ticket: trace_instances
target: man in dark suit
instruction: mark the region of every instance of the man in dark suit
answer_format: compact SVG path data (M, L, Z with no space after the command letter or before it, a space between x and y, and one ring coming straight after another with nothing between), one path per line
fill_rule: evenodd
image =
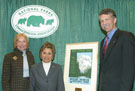
M101 43L100 54L100 65L99 82L99 86L98 91L132 91L133 89L134 78L135 72L135 38L133 34L129 32L119 30L116 26L117 19L116 16L115 12L111 9L103 9L99 14L99 19L101 27L107 34L107 37L104 38Z

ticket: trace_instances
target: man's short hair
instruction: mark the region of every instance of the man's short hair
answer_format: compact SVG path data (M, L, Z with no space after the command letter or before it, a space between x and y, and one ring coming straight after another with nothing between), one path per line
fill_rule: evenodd
M99 16L103 14L107 14L108 15L109 14L116 18L116 14L115 14L114 10L110 9L111 8L108 8L101 10L99 14Z

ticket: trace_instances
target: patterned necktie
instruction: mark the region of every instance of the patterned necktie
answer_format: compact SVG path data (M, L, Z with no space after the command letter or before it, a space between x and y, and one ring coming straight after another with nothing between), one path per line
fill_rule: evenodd
M105 42L103 50L103 55L104 57L108 46L108 41L109 37L107 35Z

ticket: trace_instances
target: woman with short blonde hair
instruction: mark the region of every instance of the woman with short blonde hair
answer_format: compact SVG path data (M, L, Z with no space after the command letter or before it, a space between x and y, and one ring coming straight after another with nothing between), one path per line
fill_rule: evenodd
M31 67L34 63L34 59L33 54L29 51L28 46L29 48L29 41L26 35L22 33L19 34L18 33L14 39L14 51L5 55L3 63L2 81L2 87L3 91L29 91L29 71Z
M29 40L27 36L23 33L20 33L16 35L14 39L14 49L17 48L17 42L20 37L24 37L25 41L26 39L26 45L27 43L26 48L30 47L29 46Z

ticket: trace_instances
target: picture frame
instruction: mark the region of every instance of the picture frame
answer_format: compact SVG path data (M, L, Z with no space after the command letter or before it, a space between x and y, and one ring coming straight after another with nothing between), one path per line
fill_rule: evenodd
M98 42L87 42L85 43L76 43L66 44L65 62L64 71L64 79L65 87L65 91L96 91L97 87L97 76L98 60Z

